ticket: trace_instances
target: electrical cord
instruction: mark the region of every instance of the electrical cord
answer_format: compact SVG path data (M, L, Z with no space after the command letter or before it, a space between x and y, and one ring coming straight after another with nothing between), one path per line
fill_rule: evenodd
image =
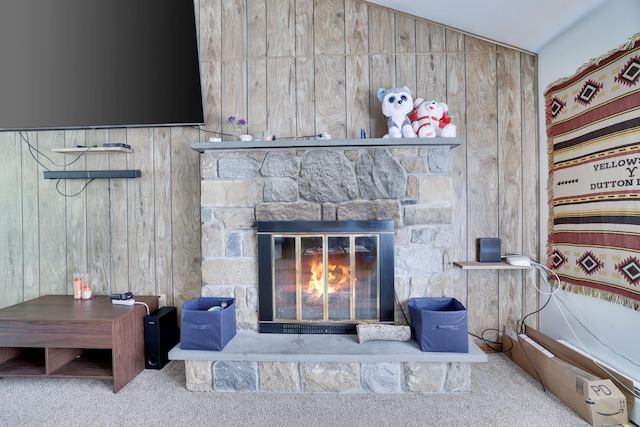
M615 374L611 372L596 360L587 348L579 338L569 322L563 310L558 301L563 304L566 311L568 311L581 327L603 345L615 354L623 358L636 366L640 366L625 356L617 352L607 345L583 324L568 307L557 294L560 292L560 287L561 281L558 275L552 270L541 264L531 260L532 265L537 269L542 281L549 287L549 292L545 292L536 286L536 290L540 293L549 297L543 306L533 312L526 315L517 322L516 327L518 334L525 334L526 330L525 326L525 322L528 317L532 315L540 312L549 304L552 298L557 306L559 311L572 334L579 344L595 365L599 367L610 376L610 378L634 396L634 391L630 389L617 378ZM520 339L518 339L522 350L529 362L544 390L547 390L537 370L533 364ZM548 279L547 274L553 277L558 285L554 288Z
M150 310L149 306L145 303L140 301L134 301L134 305L144 305L146 308L147 315L149 315L150 314Z

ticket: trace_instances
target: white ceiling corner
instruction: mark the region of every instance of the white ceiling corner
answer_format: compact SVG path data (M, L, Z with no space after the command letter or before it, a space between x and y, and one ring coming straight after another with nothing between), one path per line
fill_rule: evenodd
M369 0L368 2L444 25L451 28L502 44L537 54L549 43L569 29L583 18L591 13L607 0L447 0L443 2L435 2L420 0Z

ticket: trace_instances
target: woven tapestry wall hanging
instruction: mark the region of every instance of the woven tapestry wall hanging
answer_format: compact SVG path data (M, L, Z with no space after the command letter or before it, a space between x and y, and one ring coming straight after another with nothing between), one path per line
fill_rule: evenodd
M575 75L552 84L545 92L546 122L549 156L549 170L548 191L549 195L548 254L549 266L559 275L562 289L607 300L640 311L640 33L623 46L583 66Z

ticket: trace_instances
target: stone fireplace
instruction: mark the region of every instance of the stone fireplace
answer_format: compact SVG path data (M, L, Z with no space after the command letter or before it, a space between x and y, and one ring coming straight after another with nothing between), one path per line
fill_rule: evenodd
M271 221L361 221L384 220L394 222L394 277L395 297L403 306L411 297L442 296L448 292L451 276L445 270L450 264L453 193L451 171L451 149L460 143L460 139L453 138L445 144L435 139L377 139L252 142L192 143L194 149L201 151L202 252L202 296L235 298L238 330L259 331L258 252L257 223ZM395 303L393 319L397 323L406 324L401 308Z
M376 139L195 143L191 147L201 152L202 292L203 297L231 297L235 299L237 335L221 352L188 351L176 347L168 354L172 360L185 360L186 386L191 391L229 391L387 393L458 393L470 390L470 362L486 362L486 355L470 341L470 353L422 353L414 342L370 341L359 345L355 336L343 333L361 321L407 325L406 304L411 297L455 296L449 291L453 196L450 149L461 143L457 138L444 139ZM321 257L319 276L328 277L331 271L343 282L335 296L336 306L328 309L329 293L324 287L312 297L304 296L301 287L308 285L312 272L291 272L294 264ZM283 292L259 287L261 275L276 276L288 287ZM332 227L349 223L385 225L379 230L336 231ZM273 318L264 315L274 311L273 303L277 298L290 304ZM263 328L268 329L278 322L280 328L297 324L292 331L278 330L266 331L292 333L257 333ZM259 250L268 245L270 261L259 261ZM319 235L298 224L320 226ZM329 265L339 258L343 265L338 272ZM305 298L318 299L304 309L300 302ZM392 281L392 287L380 288L380 278ZM327 327L337 327L341 332L328 334ZM365 269L359 274L353 271L355 265ZM285 225L284 229L272 230L274 224ZM392 239L392 245L380 244L386 239ZM392 262L383 267L379 260ZM379 264L369 264L374 257Z

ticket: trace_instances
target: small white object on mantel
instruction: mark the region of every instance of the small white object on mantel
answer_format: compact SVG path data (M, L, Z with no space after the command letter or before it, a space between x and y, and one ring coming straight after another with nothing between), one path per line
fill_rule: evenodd
M411 330L410 326L402 325L374 324L361 323L356 325L357 334L359 343L370 341L407 341L411 340Z

